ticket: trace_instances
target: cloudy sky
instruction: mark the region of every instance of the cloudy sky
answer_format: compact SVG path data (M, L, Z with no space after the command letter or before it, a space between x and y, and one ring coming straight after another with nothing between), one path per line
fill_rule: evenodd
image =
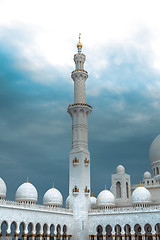
M85 68L90 73L86 85L87 90L86 95L87 103L93 106L93 111L89 119L89 148L91 155L91 187L95 197L103 189L105 184L110 188L111 180L111 174L115 172L117 165L121 164L125 166L126 172L130 174L132 183L139 183L145 171L150 170L149 151L150 144L160 131L160 16L159 12L160 6L159 0L129 0L101 0L83 1L71 0L67 1L63 0L56 1L50 0L0 0L0 167L0 175L7 184L7 199L14 200L16 190L29 176L29 181L35 185L39 193L39 203L42 203L43 194L55 183L55 187L61 191L65 200L68 194L68 169L69 153L71 149L71 120L67 112L67 106L73 102L73 82L69 75L74 68L73 56L77 51L76 47L79 31L82 35L83 51L87 58Z

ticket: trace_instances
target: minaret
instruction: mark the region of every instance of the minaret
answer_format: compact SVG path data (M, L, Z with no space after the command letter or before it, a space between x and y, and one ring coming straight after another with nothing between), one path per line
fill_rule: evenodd
M84 70L85 55L82 52L82 46L79 34L79 42L77 45L78 53L74 55L75 69L72 73L71 76L74 82L74 104L68 106L68 112L72 119L72 149L70 153L69 191L69 206L73 211L74 224L75 224L74 228L73 239L80 240L86 240L89 238L88 229L88 212L90 204L90 154L88 150L88 117L92 110L92 107L85 103L85 82L88 77L88 72Z

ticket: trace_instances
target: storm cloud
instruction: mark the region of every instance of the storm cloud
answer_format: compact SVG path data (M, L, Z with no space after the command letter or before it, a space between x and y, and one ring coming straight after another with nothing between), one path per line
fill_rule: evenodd
M43 195L55 182L55 187L61 191L64 199L68 196L69 156L72 138L71 131L71 120L67 112L68 105L73 102L73 83L70 77L70 73L74 68L61 69L50 64L40 55L34 53L25 56L22 46L26 48L30 42L27 33L21 34L21 29L15 31L6 31L1 35L0 44L0 141L0 175L7 184L7 199L14 200L15 192L19 185L26 181L28 175L30 182L34 184L38 191L39 195L39 201L41 204ZM114 173L118 164L122 164L126 168L126 172L131 175L131 183L138 183L142 180L143 174L146 170L151 170L148 153L151 142L159 133L160 106L159 101L159 74L152 69L146 55L133 48L128 48L126 53L126 48L116 47L113 44L104 48L104 57L107 63L105 67L99 71L94 70L91 61L91 52L88 53L87 66L90 73L87 82L87 103L93 106L93 111L88 121L89 141L89 148L91 155L91 182L92 190L95 196L103 189L105 184L110 188L111 180L110 182L111 174ZM11 37L14 32L13 42ZM17 44L23 41L23 45ZM85 53L87 56L87 48Z

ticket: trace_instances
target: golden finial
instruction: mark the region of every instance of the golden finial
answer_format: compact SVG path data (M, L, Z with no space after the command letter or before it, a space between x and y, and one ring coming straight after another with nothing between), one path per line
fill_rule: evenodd
M79 33L79 43L77 44L77 48L82 48L82 43L80 42L81 38L81 33Z
M107 190L106 185L105 186L105 190Z
M28 178L27 176L27 181L26 181L28 184L29 180L28 182Z
M140 187L142 187L141 180L140 182Z
M93 191L92 193L92 198L93 196Z
M54 181L53 184L52 188L54 188Z

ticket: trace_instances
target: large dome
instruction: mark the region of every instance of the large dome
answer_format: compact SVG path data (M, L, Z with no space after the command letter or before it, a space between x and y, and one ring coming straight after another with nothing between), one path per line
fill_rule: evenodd
M2 178L0 178L0 199L4 199L6 197L6 193L7 189L6 190L6 185Z
M104 190L100 192L97 198L97 205L98 207L113 206L115 205L115 198L113 194L108 190Z
M152 201L151 193L144 187L142 186L137 187L133 192L132 195L132 203L135 204L140 204L151 203Z
M63 203L63 199L61 193L55 188L53 187L47 191L44 195L43 200L43 204L47 206L56 206L61 207Z
M158 135L153 141L151 145L150 150L149 152L151 165L154 165L152 164L158 161L160 161L160 135Z
M32 184L27 181L28 182L23 183L17 190L16 193L16 197L15 197L17 202L32 203L36 203L38 199L38 194L36 189Z

